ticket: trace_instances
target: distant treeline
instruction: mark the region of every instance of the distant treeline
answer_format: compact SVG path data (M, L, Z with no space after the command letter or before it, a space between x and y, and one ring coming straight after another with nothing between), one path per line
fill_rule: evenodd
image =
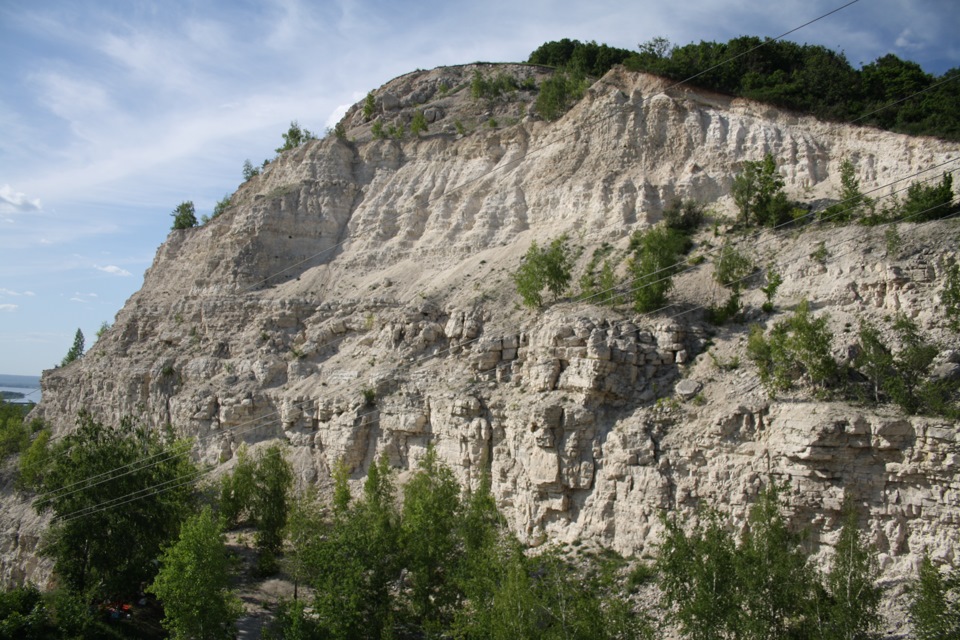
M529 56L530 63L560 67L593 76L600 76L619 63L634 71L644 71L676 80L691 79L690 83L705 88L811 114L821 119L862 124L913 135L928 135L950 140L960 140L960 68L952 68L939 77L925 72L918 64L888 53L858 70L851 66L845 55L821 46L743 36L724 43L703 41L675 47L661 37L643 44L635 51L566 39L544 43Z

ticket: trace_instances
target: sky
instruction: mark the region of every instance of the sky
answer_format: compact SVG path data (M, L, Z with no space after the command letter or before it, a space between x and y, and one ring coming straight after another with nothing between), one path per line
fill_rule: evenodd
M418 69L480 61L523 62L542 43L567 37L630 49L657 36L679 45L702 40L723 41L742 35L776 37L844 5L849 0L688 0L676 2L638 0L420 1L414 3L383 0L162 0L0 0L0 374L35 375L60 363L81 328L89 349L101 324L110 322L143 281L143 275L169 232L174 208L183 201L194 201L199 217L240 184L244 159L257 164L272 157L292 119L318 135L332 127L349 106L396 76ZM842 51L856 67L891 52L937 75L960 65L960 11L956 0L860 0L786 38Z

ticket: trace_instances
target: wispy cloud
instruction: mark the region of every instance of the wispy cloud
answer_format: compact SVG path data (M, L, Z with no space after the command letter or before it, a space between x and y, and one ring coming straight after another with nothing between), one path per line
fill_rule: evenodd
M0 312L12 312L18 309L18 305L14 304L6 303L4 304L0 304Z
M36 295L31 291L26 291L20 292L4 288L0 288L0 296L6 296L17 297L21 296L32 297Z
M23 193L17 192L8 184L4 184L0 186L0 212L9 213L22 213L37 212L42 210L40 199L31 199Z
M104 266L94 265L94 268L100 271L111 274L125 277L132 276L132 273L120 267L114 265L110 265Z
M69 298L70 301L84 304L88 304L99 296L95 293L87 293L75 292L71 298Z

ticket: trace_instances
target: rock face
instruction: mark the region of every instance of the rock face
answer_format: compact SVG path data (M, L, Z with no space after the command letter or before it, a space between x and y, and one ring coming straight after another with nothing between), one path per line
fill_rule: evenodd
M300 481L329 489L330 467L342 458L358 483L375 457L385 454L403 477L431 444L466 484L490 472L496 497L514 530L530 543L589 536L624 552L652 551L660 535L659 513L712 504L742 517L762 485L775 478L789 483L788 504L828 559L845 490L856 497L889 578L910 574L922 548L949 560L960 550L960 496L957 472L957 423L902 415L886 407L821 402L801 393L774 400L766 396L743 355L745 325L716 328L702 322L702 305L719 303L726 295L712 280L710 259L676 278L671 308L650 316L568 300L534 311L520 309L510 276L532 240L543 243L565 232L583 250L580 267L604 244L623 257L632 232L657 222L671 200L687 197L708 203L720 223L697 236L697 250L708 258L733 210L729 189L743 161L774 155L792 198L806 202L838 197L840 162L852 161L863 191L875 199L905 188L910 180L954 169L960 145L829 123L690 88L670 88L660 79L615 68L557 123L529 116L534 93L525 89L494 100L474 100L469 85L474 73L508 73L530 86L550 72L539 67L472 65L408 74L380 88L371 121L357 104L343 120L347 139L327 138L286 153L236 191L226 212L201 228L172 232L113 326L79 362L45 374L39 415L59 430L70 430L81 407L107 422L127 416L193 436L202 461L228 463L241 443L285 439ZM957 256L957 222L899 225L901 247L891 249L882 229L855 226L767 232L737 241L758 266L774 265L784 276L776 308L788 310L804 296L830 318L838 354L851 345L859 320L904 312L933 339L956 345L937 304L944 271ZM428 131L399 140L375 138L372 128L408 124L418 109L427 114ZM2 562L7 580L29 569L8 525ZM758 312L763 296L754 286L743 295L747 316L763 323L778 319ZM821 243L829 254L824 261L809 257Z

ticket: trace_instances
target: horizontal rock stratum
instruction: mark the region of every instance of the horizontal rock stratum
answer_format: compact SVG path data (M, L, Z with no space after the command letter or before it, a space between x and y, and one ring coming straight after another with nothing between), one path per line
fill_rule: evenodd
M664 510L690 514L707 504L741 517L770 478L789 483L788 508L826 558L837 535L843 492L853 493L889 579L911 575L922 549L949 560L960 550L957 423L904 415L892 407L821 401L800 391L771 400L744 354L746 325L712 326L703 321L702 305L722 302L727 293L712 280L712 248L722 245L734 213L730 187L745 161L774 156L790 197L805 204L839 199L841 162L852 162L862 191L877 200L956 167L960 145L824 121L618 69L602 77L559 121L546 122L532 114L533 90L524 89L492 101L470 97L473 73L507 73L534 86L551 70L527 65L470 65L409 73L374 91L376 109L368 119L359 103L343 119L344 136L315 141L283 154L233 194L228 210L202 227L172 232L112 327L79 362L45 373L39 415L58 431L71 429L80 408L109 423L127 416L195 438L202 461L229 465L240 444L285 440L300 481L329 489L331 465L342 458L358 483L375 457L386 454L402 478L431 444L465 484L491 473L494 495L515 532L530 543L588 537L625 553L655 553ZM938 305L944 270L957 255L959 223L900 224L901 250L889 252L882 228L821 226L730 236L758 266L773 266L785 276L773 315L759 313L763 295L754 285L744 292L745 315L771 324L807 297L818 315L828 313L838 355L854 343L858 321L905 313L934 341L957 345ZM676 278L669 309L647 316L567 298L538 310L522 308L510 276L533 240L543 245L564 232L581 251L576 274L600 247L622 256L633 232L659 222L665 207L679 197L705 203L718 223L699 232L696 251L708 258ZM42 519L28 518L26 504L8 498L2 567L7 580L45 569L31 556ZM398 139L375 139L372 128L406 124L423 111L428 131ZM827 259L810 258L822 242Z

